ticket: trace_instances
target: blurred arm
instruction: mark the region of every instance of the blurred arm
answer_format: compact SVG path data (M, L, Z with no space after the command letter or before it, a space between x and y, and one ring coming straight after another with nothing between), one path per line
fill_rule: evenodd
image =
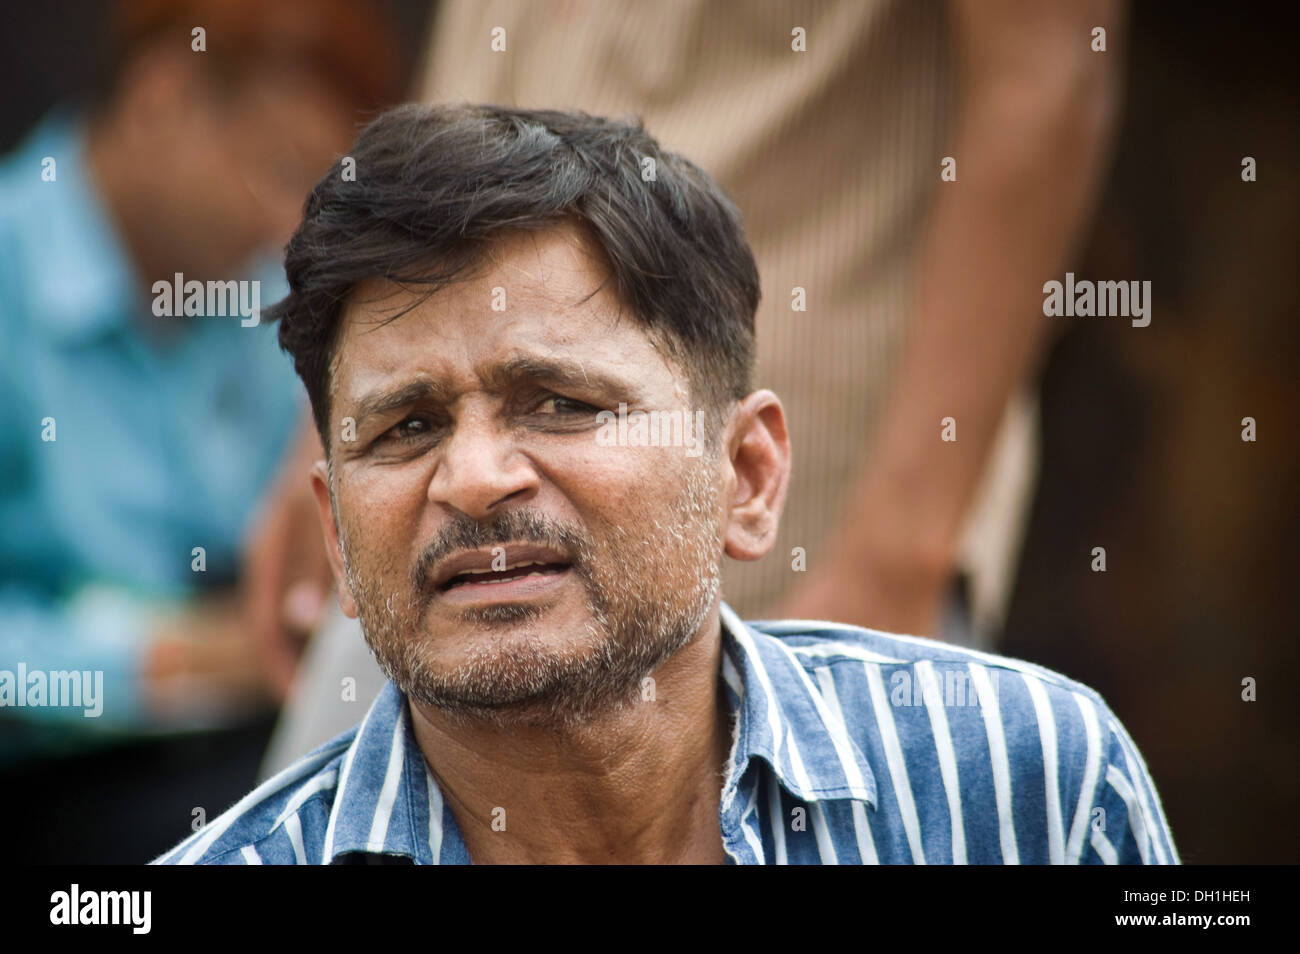
M88 729L102 726L132 728L148 717L139 676L145 664L147 647L140 634L152 627L155 615L147 605L122 593L87 591L80 598L60 604L29 588L11 584L0 587L0 669L13 673L16 683L20 665L29 673L69 671L102 673L102 693L94 700L85 700L86 709L18 704L18 686L5 687L3 712L7 717L50 723L73 722ZM83 712L97 709L89 718Z
M186 604L164 603L142 598L116 587L87 585L67 600L51 598L32 588L10 583L0 588L0 669L11 675L0 675L0 706L5 717L33 723L56 724L84 732L108 731L134 734L219 723L260 706L266 692L238 604L231 597L209 597ZM81 695L78 705L56 705L51 673L76 673ZM31 690L38 683L46 688L39 705Z
M242 588L250 625L261 653L262 664L278 698L286 697L306 642L322 618L333 583L315 501L310 489L309 474L315 462L326 457L309 412L300 423L296 440L285 456L278 478L270 490L245 548Z
M940 182L917 258L916 317L868 467L853 496L841 532L829 543L829 558L782 610L784 615L835 619L901 632L933 634L961 530L1010 396L1035 369L1049 325L1041 313L1042 283L1062 269L1091 208L1117 111L1121 7L1111 0L1041 3L1030 0L955 0L951 7L960 72L957 126L948 154L956 158L956 182ZM957 442L940 443L940 420L949 415L957 420ZM1107 30L1107 52L1091 51L1091 30L1099 25Z

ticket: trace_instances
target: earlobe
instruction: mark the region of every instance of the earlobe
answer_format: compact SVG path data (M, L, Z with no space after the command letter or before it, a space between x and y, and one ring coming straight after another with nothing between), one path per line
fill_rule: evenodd
M774 546L789 479L790 447L784 412L779 399L771 391L761 390L750 394L733 412L733 428L727 446L734 483L728 510L728 523L725 534L725 551L732 559L751 561L765 556Z
M354 619L358 618L358 612L355 601L347 584L345 579L338 584L338 598L341 609L345 616Z
M358 615L355 599L348 584L338 532L338 523L330 497L328 471L324 460L316 462L311 471L311 485L316 500L327 556L336 582L340 607L346 616L356 619Z

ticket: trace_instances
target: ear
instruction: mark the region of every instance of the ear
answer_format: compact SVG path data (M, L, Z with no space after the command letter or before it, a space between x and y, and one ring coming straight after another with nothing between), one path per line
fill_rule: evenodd
M348 584L339 537L336 518L330 498L327 466L324 460L315 463L311 471L311 485L317 503L319 516L326 546L326 552L337 584L340 607L346 616L356 619L358 615L355 599Z
M728 522L724 537L726 555L738 560L752 561L764 557L775 545L778 525L788 486L791 453L783 407L775 394L768 390L759 390L749 395L733 409L725 440L732 487L728 510Z

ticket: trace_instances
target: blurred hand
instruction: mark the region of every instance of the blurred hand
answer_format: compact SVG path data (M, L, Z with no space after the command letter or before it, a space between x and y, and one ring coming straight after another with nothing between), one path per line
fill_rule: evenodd
M155 627L144 671L146 705L162 724L222 719L267 705L272 698L257 646L247 626L243 608L233 594L200 600L191 606L173 611Z
M242 583L247 622L256 643L269 685L276 698L282 701L290 688L301 654L322 616L334 583L319 523L318 508L307 477L313 464L325 456L314 429L308 422L268 496L245 550Z
M938 634L946 591L951 579L949 574L901 564L889 565L870 560L841 558L811 569L806 576L774 609L772 619L810 619L850 624L894 633L932 637Z

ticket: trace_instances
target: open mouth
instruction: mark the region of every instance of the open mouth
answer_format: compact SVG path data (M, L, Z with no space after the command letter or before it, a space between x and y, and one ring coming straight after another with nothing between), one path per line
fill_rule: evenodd
M534 576L551 576L560 574L571 568L569 563L527 561L502 570L480 569L465 570L454 575L438 587L438 592L445 592L464 587L481 587L521 580Z

